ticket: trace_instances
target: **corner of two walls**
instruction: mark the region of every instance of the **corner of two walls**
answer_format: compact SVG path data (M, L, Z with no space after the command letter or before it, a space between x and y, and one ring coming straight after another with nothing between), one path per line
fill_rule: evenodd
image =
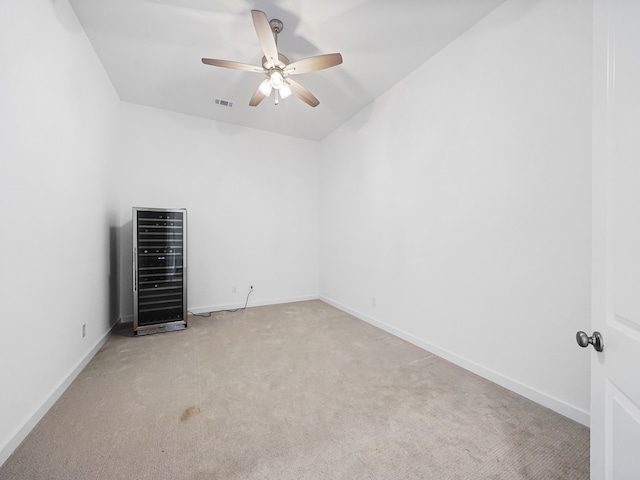
M591 126L591 12L589 3L578 0L532 2L509 0L330 136L322 144L320 290L322 299L588 426L589 418L589 359L575 344L574 333L588 324L590 316Z

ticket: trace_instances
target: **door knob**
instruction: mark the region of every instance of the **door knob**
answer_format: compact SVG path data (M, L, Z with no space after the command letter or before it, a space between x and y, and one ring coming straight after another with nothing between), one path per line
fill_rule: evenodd
M598 332L596 330L590 338L586 333L582 331L578 331L576 334L576 340L579 346L585 348L590 344L594 347L597 352L602 352L604 348L604 343L602 335Z

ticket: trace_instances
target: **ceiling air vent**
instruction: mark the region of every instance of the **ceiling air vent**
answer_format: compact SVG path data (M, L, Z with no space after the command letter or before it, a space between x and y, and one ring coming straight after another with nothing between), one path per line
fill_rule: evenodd
M233 106L233 102L217 98L215 98L214 101L216 105L219 105L227 107L231 107Z

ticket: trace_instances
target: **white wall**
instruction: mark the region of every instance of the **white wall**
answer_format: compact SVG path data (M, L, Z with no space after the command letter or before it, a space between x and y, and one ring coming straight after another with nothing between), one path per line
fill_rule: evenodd
M188 212L188 308L197 312L244 306L250 285L254 286L249 306L318 298L319 207L318 172L319 144L208 120L124 103L118 151L124 165L120 177L120 196L122 235L121 280L122 318L130 321L132 315L131 236L131 210L132 206L168 208L185 207ZM237 286L237 293L232 295L232 286Z
M116 161L113 150L118 101L103 69L66 0L0 2L0 203L2 210L0 289L2 309L0 344L0 464L4 461L100 345L118 315L116 283L116 239L117 216L115 179ZM88 328L86 337L82 338L82 323Z
M334 304L587 425L589 401L589 356L575 345L575 331L588 327L590 284L590 81L591 5L583 0L512 0L504 4L323 142L321 177L320 295Z

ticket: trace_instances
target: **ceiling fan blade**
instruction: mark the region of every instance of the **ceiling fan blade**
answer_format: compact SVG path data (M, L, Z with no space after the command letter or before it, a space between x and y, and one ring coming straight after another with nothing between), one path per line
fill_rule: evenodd
M251 11L255 29L260 43L261 48L263 51L267 60L271 60L274 67L278 60L278 52L276 42L268 19L265 13L259 10L253 10Z
M305 73L324 69L339 65L344 61L340 53L333 53L331 54L327 54L311 57L294 62L285 67L284 72L291 75Z
M289 78L284 81L289 85L293 94L304 102L312 107L316 107L320 103L318 99L306 88L297 82Z
M264 69L261 67L251 65L232 61L214 59L202 58L202 62L209 65L227 68L246 71L252 72L263 73Z
M261 92L260 88L258 88L253 95L250 100L249 105L254 107L260 104L263 99L267 97Z

